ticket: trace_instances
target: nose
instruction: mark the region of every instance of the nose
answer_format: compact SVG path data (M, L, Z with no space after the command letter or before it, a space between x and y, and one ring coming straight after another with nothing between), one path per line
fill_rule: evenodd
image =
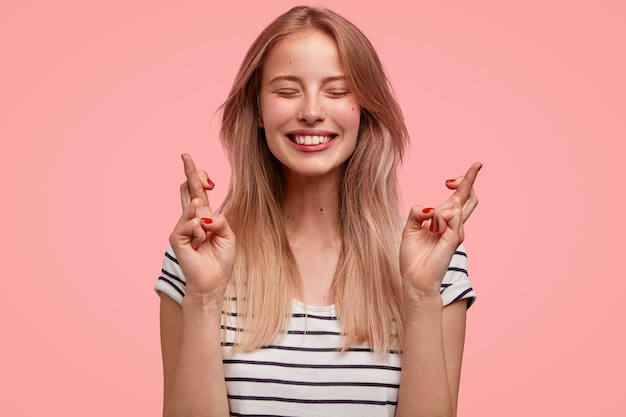
M325 116L325 112L321 100L317 95L312 94L304 97L301 104L298 115L298 120L303 121L309 124L315 124L316 122L324 120Z

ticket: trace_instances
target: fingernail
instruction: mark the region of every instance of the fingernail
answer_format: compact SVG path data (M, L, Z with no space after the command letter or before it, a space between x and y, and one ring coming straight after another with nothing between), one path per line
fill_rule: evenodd
M447 183L451 183L456 181L456 179L449 179L445 182Z
M434 208L424 208L423 211L423 213L428 213L434 210Z
M206 224L212 224L213 220L210 218L202 218L201 220Z
M215 185L208 177L207 179L207 183L209 187L214 187Z

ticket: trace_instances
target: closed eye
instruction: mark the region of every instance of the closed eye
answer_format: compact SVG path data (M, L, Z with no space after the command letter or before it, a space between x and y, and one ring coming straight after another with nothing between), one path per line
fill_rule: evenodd
M331 98L339 98L344 97L350 94L350 91L348 90L330 90L325 93Z
M298 90L290 89L278 89L271 91L275 94L281 97L284 97L288 98L297 96L299 92Z

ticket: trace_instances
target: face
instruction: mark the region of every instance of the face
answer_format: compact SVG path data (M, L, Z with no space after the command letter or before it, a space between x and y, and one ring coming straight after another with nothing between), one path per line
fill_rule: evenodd
M270 151L282 163L285 175L318 176L328 176L339 175L342 166L355 149L358 135L361 109L349 87L334 39L319 31L303 31L290 36L277 43L269 53L262 68L262 78L259 96L261 124L264 129Z

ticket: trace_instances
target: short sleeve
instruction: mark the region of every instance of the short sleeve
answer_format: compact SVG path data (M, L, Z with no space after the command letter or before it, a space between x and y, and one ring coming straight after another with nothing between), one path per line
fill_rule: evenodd
M476 298L476 294L469 279L468 272L468 264L466 251L463 245L460 245L455 252L442 282L440 291L444 306L462 299L466 299L468 308L473 304Z
M154 287L155 291L166 294L175 301L181 305L185 293L186 281L179 264L174 254L173 250L170 246L164 254L161 273Z

